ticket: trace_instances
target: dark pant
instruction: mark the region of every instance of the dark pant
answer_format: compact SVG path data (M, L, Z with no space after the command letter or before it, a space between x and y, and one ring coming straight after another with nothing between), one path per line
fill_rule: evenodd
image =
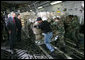
M18 30L17 33L17 41L21 41L21 30Z
M15 46L16 38L16 32L11 32L11 34L9 34L9 39L10 49L13 50Z

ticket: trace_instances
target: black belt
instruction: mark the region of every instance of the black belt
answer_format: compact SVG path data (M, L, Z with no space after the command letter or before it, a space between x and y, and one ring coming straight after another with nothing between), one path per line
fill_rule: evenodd
M45 34L52 33L50 32L46 32Z

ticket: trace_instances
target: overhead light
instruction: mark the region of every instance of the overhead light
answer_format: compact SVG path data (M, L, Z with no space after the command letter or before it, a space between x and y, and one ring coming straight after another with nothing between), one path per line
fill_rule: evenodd
M57 1L50 3L52 5L63 2L61 1Z
M82 2L82 7L84 7L84 2Z
M32 11L31 9L30 11Z
M37 8L39 9L44 8L41 6L39 7Z

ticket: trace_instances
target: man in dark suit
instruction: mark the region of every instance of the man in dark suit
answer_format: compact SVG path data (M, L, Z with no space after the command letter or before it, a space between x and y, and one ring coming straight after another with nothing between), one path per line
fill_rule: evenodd
M11 12L11 17L8 18L8 22L7 26L9 34L9 38L10 50L14 50L15 43L16 39L16 27L15 18L16 14L13 12Z
M18 14L15 22L16 22L17 32L17 41L21 41L21 29L22 27L20 14Z

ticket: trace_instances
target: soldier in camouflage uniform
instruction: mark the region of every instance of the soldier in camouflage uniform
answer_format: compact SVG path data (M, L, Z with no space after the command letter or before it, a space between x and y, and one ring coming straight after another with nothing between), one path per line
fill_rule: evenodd
M79 40L78 42L79 36L79 26L78 17L76 16L69 15L68 17L67 15L65 22L64 20L65 26L65 38L68 38L74 41L74 43L75 41L78 48L79 44Z
M65 48L64 36L65 32L63 21L62 19L58 18L56 18L54 22L53 23L54 27L55 25L55 30L58 32L56 32L59 37L58 38L57 42L57 46L62 50L66 51Z

